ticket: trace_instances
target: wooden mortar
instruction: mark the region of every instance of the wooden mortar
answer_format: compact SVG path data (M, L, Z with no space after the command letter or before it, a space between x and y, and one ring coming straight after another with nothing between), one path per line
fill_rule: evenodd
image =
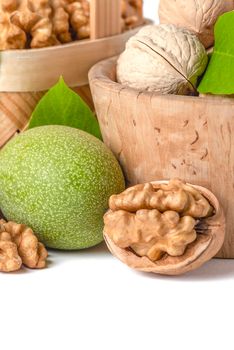
M233 199L234 191L234 136L234 100L230 98L209 96L205 98L169 95L158 95L128 88L115 82L116 58L112 58L94 65L89 74L89 78L91 90L104 141L112 150L122 165L128 184L132 185L152 181L156 179L168 179L178 177L190 183L203 186L209 189L216 195L222 206L226 217L226 238L224 244L217 257L234 258L234 203Z

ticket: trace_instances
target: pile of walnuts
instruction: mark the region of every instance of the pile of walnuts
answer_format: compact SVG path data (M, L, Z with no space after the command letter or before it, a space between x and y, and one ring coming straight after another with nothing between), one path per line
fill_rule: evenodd
M90 0L2 0L0 3L0 50L32 48L39 48L68 43L74 40L89 38L90 34ZM141 23L142 5L142 0L122 0L122 31L136 26Z

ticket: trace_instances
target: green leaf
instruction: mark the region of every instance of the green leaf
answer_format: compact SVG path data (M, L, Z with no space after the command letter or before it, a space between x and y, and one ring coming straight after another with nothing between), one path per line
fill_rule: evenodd
M98 122L94 115L86 103L82 100L80 96L78 95L66 85L62 77L61 76L58 83L49 90L39 102L36 107L31 117L29 125L29 129L39 126L48 125L64 125L80 129L89 133L97 137L97 138L102 139L100 130Z
M234 11L230 11L220 16L215 26L215 43L214 50L211 56L207 69L199 86L197 90L201 93L221 94L226 95L234 93Z

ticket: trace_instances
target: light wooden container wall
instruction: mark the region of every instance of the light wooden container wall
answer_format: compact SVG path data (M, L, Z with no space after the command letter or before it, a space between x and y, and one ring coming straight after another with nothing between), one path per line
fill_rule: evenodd
M88 82L88 71L92 65L103 59L116 55L123 51L126 42L130 36L134 35L139 28L121 33L121 0L91 0L90 7L91 38L59 46L39 49L19 50L13 50L0 52L0 147L4 145L16 132L19 132L25 128L32 112L38 102L46 91L59 80L59 76L62 75L69 86L75 89L93 109L93 104Z
M140 92L125 87L115 82L116 57L99 63L92 68L89 74L90 85L96 110L104 141L112 150L122 165L127 181L131 185L150 181L178 177L190 183L207 187L218 197L225 212L227 224L226 239L223 247L217 257L234 258L234 135L234 99L217 97L197 97L166 95L158 95L151 93Z

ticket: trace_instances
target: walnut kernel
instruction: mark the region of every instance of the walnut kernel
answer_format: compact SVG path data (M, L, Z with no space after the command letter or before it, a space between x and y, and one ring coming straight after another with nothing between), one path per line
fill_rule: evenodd
M146 271L169 274L179 274L196 268L216 254L221 247L224 237L225 222L223 213L215 197L206 189L187 184L177 179L167 182L158 182L138 185L131 187L120 194L111 196L109 202L110 209L104 216L104 237L110 249L114 254L131 267Z
M2 219L0 221L0 271L14 271L19 269L22 264L30 268L44 268L46 265L46 259L48 254L43 244L39 242L37 238L34 234L32 230L28 227L22 224L18 224L14 222L7 222Z

